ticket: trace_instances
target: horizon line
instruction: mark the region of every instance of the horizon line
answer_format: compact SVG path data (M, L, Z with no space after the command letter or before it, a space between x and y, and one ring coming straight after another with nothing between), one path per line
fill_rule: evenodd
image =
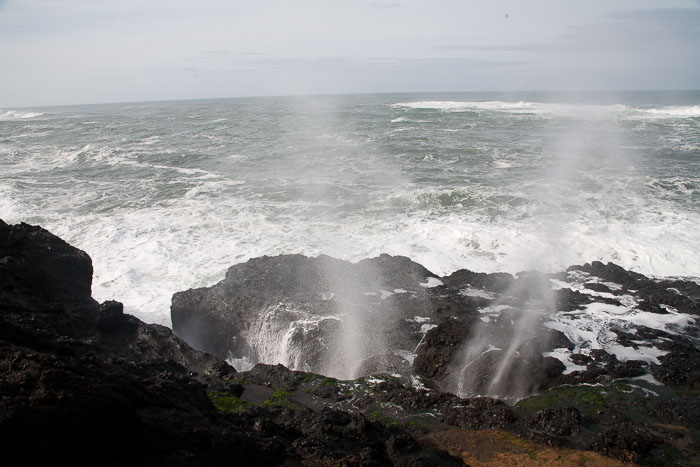
M493 94L497 93L504 94L512 93L525 94L529 93L534 94L616 94L640 92L648 93L679 92L700 92L700 89L620 89L616 90L504 90L440 91L409 91L349 92L270 94L210 97L195 97L164 99L126 100L55 104L46 104L11 106L0 105L0 110L8 110L38 108L72 107L85 106L157 103L217 100L254 99L273 98L301 98L343 96L359 96L405 94Z

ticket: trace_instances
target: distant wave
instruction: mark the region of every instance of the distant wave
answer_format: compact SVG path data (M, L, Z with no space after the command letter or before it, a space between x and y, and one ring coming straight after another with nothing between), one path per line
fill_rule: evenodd
M393 107L399 107L417 109L430 109L450 111L494 110L509 111L532 111L538 104L524 101L516 102L494 101L477 101L473 102L467 101L417 101L419 102L400 103L394 104Z
M637 109L637 111L651 116L666 117L700 117L700 106L697 105L693 106L685 106L663 107L659 108Z
M3 113L0 109L0 118L5 119L27 119L45 115L45 113L36 112L18 111L14 110L6 111Z
M696 105L690 106L675 106L652 108L629 107L621 104L604 104L600 105L588 104L545 103L522 101L512 102L504 101L419 101L413 102L395 103L392 107L397 108L426 110L438 110L450 112L491 111L495 112L541 114L570 115L608 115L621 116L625 118L677 118L700 117L700 106ZM402 121L400 117L391 121Z
M628 110L626 106L616 104L610 105L548 103L521 101L513 102L507 101L420 101L416 102L398 103L393 105L393 108L438 110L449 112L470 112L479 111L522 114L556 115L560 116L579 115L595 115L616 113Z

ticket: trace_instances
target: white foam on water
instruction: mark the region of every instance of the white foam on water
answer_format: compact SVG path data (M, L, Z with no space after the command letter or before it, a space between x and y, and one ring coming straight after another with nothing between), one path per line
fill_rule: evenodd
M414 316L414 318L412 319L406 319L407 322L424 323L432 321L430 317L426 317Z
M392 106L399 108L424 109L451 111L465 111L480 110L530 112L539 108L537 103L521 101L517 102L492 101L418 101L414 102L397 103Z
M464 289L460 290L460 294L466 296L483 298L488 299L493 299L497 298L497 295L491 292L485 290L468 287Z
M636 348L624 346L617 344L610 344L604 349L608 352L616 356L619 361L635 360L648 362L649 363L660 364L658 357L668 354L669 353L652 346L637 346Z
M620 104L605 104L599 105L591 104L553 103L517 101L417 101L415 102L405 102L393 104L393 107L398 108L424 110L437 110L449 112L462 112L485 111L519 114L528 114L560 116L575 116L581 118L593 117L598 118L604 117L612 119L654 119L695 118L700 117L700 106L696 105L686 106L668 106L652 108L638 107L632 107ZM407 117L398 117L403 119L398 121L406 121Z
M562 374L569 374L575 371L583 371L588 368L585 366L578 365L572 362L570 358L573 352L565 348L558 348L548 352L544 352L542 355L545 357L552 357L557 359L565 365L565 369Z
M633 347L629 347L621 345L612 329L621 329L634 335L636 326L644 326L674 334L680 333L690 325L695 323L696 319L691 315L670 311L666 314L657 314L634 309L630 306L619 306L595 302L585 306L583 310L557 313L545 326L562 332L575 346L575 352L581 352L585 353L593 349L602 349L616 356L620 361L637 360L658 364L658 357L668 353L647 343ZM551 355L567 364L560 355Z
M612 220L605 222L568 222L562 232L561 243L568 248L556 250L543 243L536 227L505 220L487 223L469 213L453 213L437 217L398 215L379 218L317 219L314 223L292 213L309 208L301 204L286 203L284 209L290 214L276 219L266 200L235 197L230 194L247 186L236 180L218 179L208 174L193 173L183 168L182 177L205 176L179 200L165 201L137 208L126 208L103 214L93 213L64 216L55 210L60 204L55 199L52 205L18 208L14 189L5 183L1 211L7 222L23 221L29 216L40 216L42 225L90 254L95 268L93 290L97 300L115 299L121 301L141 319L168 325L170 298L174 292L194 287L208 286L222 279L227 267L258 256L297 253L315 256L323 253L346 260L357 261L384 253L407 256L441 277L461 268L482 272L517 272L528 268L533 255L543 258L547 269L555 271L594 260L613 261L627 268L652 276L700 276L700 251L695 234L700 228L699 215L684 213L652 215L645 222L629 223ZM67 210L81 202L77 192L65 198ZM93 187L87 187L84 200L94 199ZM437 278L422 285L440 285Z
M208 139L197 133L198 142L183 152L178 145L167 146L169 135L144 133L140 127L137 137L93 131L70 143L47 143L42 135L36 142L0 148L4 169L0 175L0 216L8 222L37 222L92 255L95 272L93 291L98 300L114 299L124 302L127 309L146 321L169 325L169 301L174 292L213 284L222 279L227 268L257 256L297 253L313 256L324 254L354 262L384 253L407 256L441 277L463 268L481 272L515 272L531 269L533 256L541 259L540 269L551 272L593 260L610 261L646 275L700 278L700 212L691 204L696 191L692 177L671 177L661 180L643 177L627 180L619 191L573 192L567 198L571 203L557 225L556 242L542 240L549 232L541 227L547 207L528 204L498 205L495 213L490 210L500 197L531 199L521 186L512 186L507 178L499 186L485 186L462 178L472 169L460 165L456 150L447 149L441 158L439 145L411 149L416 162L435 172L442 171L437 182L415 183L403 172L409 151L401 147L388 163L372 140L354 160L344 150L358 142L344 133L342 142L329 127L318 132L331 138L307 138L325 145L311 165L328 164L328 173L296 174L300 160L283 165L284 148L295 155L304 142L291 138L279 143L280 154L250 147L252 137L214 153L209 166L195 164ZM387 123L392 118L410 119L418 109L475 109L479 112L560 114L569 116L584 113L643 114L625 106L583 106L516 101L459 102L429 100L399 104L384 110L382 134L401 125ZM470 148L485 155L483 166L503 177L530 166L538 156L536 151L521 155L514 141L497 142L469 141ZM358 197L358 207L338 213L336 208L346 202L345 192L316 198L289 195L288 183L302 177L301 192L316 178L330 186L349 173L355 180L341 187ZM85 170L132 177L114 180L72 176L56 181L56 174ZM16 134L35 133L45 126L44 120L27 120ZM658 201L670 191L686 203L676 205ZM102 121L103 116L81 114L74 122ZM641 190L645 194L620 205L619 193L632 197ZM187 163L186 168L167 163L166 154ZM381 190L364 182L367 176L381 179ZM438 130L433 130L451 144L461 141ZM202 116L202 121L214 122L222 113ZM616 185L604 177L599 184ZM458 178L445 183L443 176ZM236 116L225 114L233 123Z
M444 284L440 279L433 277L426 277L426 282L420 283L419 282L419 286L426 288L432 288L444 285Z
M44 113L38 112L11 110L3 112L4 111L0 110L0 119L28 119L35 118L40 116L47 115Z
M246 357L238 358L230 357L226 359L226 362L235 368L239 372L249 371L257 364Z
M647 116L662 118L689 118L700 117L700 106L696 105L692 106L671 106L655 108L636 108L634 111Z
M424 110L438 110L448 112L494 112L518 114L532 114L544 116L575 116L581 118L593 117L598 118L602 115L613 116L629 110L626 106L620 104L602 105L534 102L524 101L417 101L392 104L396 108L402 108Z

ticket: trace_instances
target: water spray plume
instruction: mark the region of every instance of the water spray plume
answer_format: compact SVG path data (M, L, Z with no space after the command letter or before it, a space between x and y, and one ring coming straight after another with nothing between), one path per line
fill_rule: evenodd
M512 286L490 308L502 310L497 317L486 316L477 322L454 363L454 376L450 389L462 396L492 396L515 400L535 393L539 389L533 384L530 372L542 365L542 353L548 349L548 329L542 324L559 311L548 275L535 272L520 273ZM595 183L595 175L601 168L614 167L619 170L628 167L625 150L619 149L615 128L610 126L608 114L586 113L554 131L548 153L549 160L537 183L536 210L533 220L537 243L526 260L530 270L548 271L557 266L569 245L562 243L563 233L571 223L578 222L577 217L583 207L579 203L584 202L575 193L591 191L577 189L582 184Z

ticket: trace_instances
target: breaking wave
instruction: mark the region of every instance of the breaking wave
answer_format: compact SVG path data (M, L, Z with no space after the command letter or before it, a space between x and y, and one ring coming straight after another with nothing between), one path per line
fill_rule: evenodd
M12 110L6 111L4 112L0 110L0 119L28 119L46 115L45 113L39 112L22 111Z

